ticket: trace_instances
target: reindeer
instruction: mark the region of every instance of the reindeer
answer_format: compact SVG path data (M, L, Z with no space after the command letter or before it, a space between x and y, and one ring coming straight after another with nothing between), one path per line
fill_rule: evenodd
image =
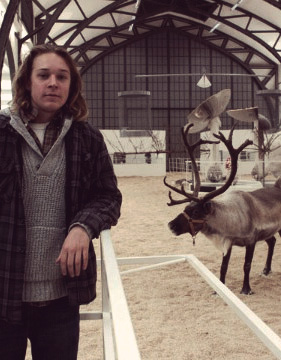
M189 124L182 132L184 142L190 156L195 178L194 194L186 192L183 185L180 189L168 184L165 177L164 182L169 188L186 197L181 200L174 200L169 190L170 206L190 202L181 213L169 223L169 227L175 235L190 233L194 240L197 233L201 232L217 246L222 250L223 256L220 271L220 279L224 284L233 245L246 247L244 267L244 279L241 294L252 294L249 278L254 251L257 241L266 240L268 247L268 252L263 274L268 275L271 271L271 265L276 239L274 235L278 232L281 236L281 179L277 180L274 186L249 192L235 190L227 191L235 177L237 170L239 153L247 146L253 143L248 139L238 148L234 150L232 143L233 127L227 140L221 132L214 136L224 143L230 153L232 166L230 175L222 187L216 189L206 194L202 197L198 196L200 188L200 176L193 153L196 147L207 142L201 139L191 146L187 140L188 130L193 124Z

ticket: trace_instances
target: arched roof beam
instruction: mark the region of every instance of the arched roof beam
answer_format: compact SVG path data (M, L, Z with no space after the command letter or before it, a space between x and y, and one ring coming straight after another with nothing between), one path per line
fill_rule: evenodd
M119 0L114 2L114 4L111 4L107 6L90 17L79 23L76 30L65 43L64 46L67 47L71 46L72 41L90 24L96 19L108 13L113 14L111 13L116 12L117 9L122 7L123 3L126 3L126 7L127 6L131 4L134 4L136 0L131 1L127 2L127 0ZM117 25L114 30L119 29Z
M31 29L27 25L25 21L24 24L28 32L28 34L19 40L21 44L37 35L36 43L44 43L49 34L51 29L58 20L58 18L61 14L66 6L68 5L71 0L60 1L47 9L43 7L41 3L35 0L30 1L35 4L41 11L40 15L35 18L35 23ZM29 8L25 8L27 4L22 4L22 10L25 14L29 12ZM56 8L54 14L49 14ZM45 16L47 20L41 19ZM24 0L24 1L29 3L29 0Z
M279 9L281 9L281 5L280 0L264 0L264 2L266 2L273 6L274 6Z
M174 15L165 15L154 18L155 22L162 20L161 28L168 25L169 27L174 26L172 20L182 21L183 25L177 29L189 34L191 36L198 39L199 38L204 40L206 44L210 45L230 56L240 63L249 73L255 74L251 67L250 62L254 55L256 55L262 59L266 64L263 68L268 70L269 74L273 68L275 69L277 65L270 61L261 53L260 53L234 38L227 36L222 33L218 32L215 34L210 34L207 26L185 19L186 25L184 25L183 19ZM76 61L79 62L84 53L90 50L102 51L103 53L97 56L99 59L112 51L123 46L131 40L138 40L141 36L137 33L141 29L146 29L149 31L156 31L160 28L155 26L151 20L147 18L146 22L140 21L135 23L134 30L135 28L134 34L131 35L121 32L127 29L131 22L122 25L119 29L119 34L117 34L113 31L107 32L106 37L102 35L85 43L79 47L79 55L76 56ZM101 40L117 36L123 37L125 40L120 44L112 46L113 41L107 41L108 46L100 45ZM248 54L245 62L242 62L235 54L241 52ZM82 73L84 73L89 66L95 62L95 59L91 59L89 64L80 64L82 67ZM227 44L231 41L237 45L237 49L232 47L227 48ZM213 44L216 40L222 44L219 46ZM78 50L75 48L69 51L74 54ZM192 35L192 33L197 32L193 30L197 30L198 34L197 36ZM266 83L269 79L265 79L261 82Z
M98 55L93 59L88 62L82 69L81 74L85 73L92 65L105 56L109 55L112 52L130 44L141 39L151 35L151 32L156 32L163 31L162 27L150 32L133 37L122 43L117 45L113 48L109 48L105 49L101 47L97 48L104 51L99 55ZM234 61L238 63L250 74L255 74L253 70L252 70L250 66L241 61L236 57L233 54L229 53L223 48L218 47L213 44L211 44L203 38L199 40L206 45L211 47L216 50L222 52ZM274 63L269 67L265 67L268 72L269 78L264 78L261 81L258 77L254 79L258 84L261 89L266 89L266 85L271 77L275 77L276 79L277 73L277 67ZM198 40L198 37L185 32L184 31L175 29L175 31L179 31L183 35Z
M254 19L262 22L272 27L273 25L261 18L256 16L253 14L239 8L239 15L228 16L222 17L223 9L228 8L232 5L222 0L219 4L218 15L212 14L208 14L210 18L222 22L230 29L234 29L240 33L243 33L247 39L248 38L255 42L259 43L264 48L266 48L269 53L281 63L281 58L277 51L260 38L260 37L253 35L249 29L250 25ZM110 13L112 17L113 11L117 13L123 11L121 10L122 0L115 6L110 5L86 20L81 22L78 26L75 26L76 30L65 43L64 46L74 50L71 44L76 37L92 22L98 17L103 15L111 9L109 13ZM119 26L111 28L109 31L89 41L98 42L111 36L119 37L121 32L127 27L134 23L134 25L151 21L160 17L153 17L147 18L145 14L144 17L139 18L135 21L128 22ZM230 21L232 19L239 17L247 17L248 21L246 29L244 29ZM75 47L76 51L83 53L84 44ZM183 21L188 17L182 17L181 13L176 15ZM135 36L135 31L132 31L131 36ZM250 45L245 42L249 47L254 47ZM274 32L278 28L274 27ZM73 30L72 26L71 30Z
M239 9L235 11L233 15L223 16L224 11L224 7L230 8L234 5L229 3L225 1L219 1L219 6L218 15L213 14L209 16L221 23L233 28L242 33L254 41L261 44L264 47L281 63L281 55L277 52L275 47L271 47L266 41L264 41L259 37L253 34L260 32L265 33L273 32L280 33L280 28L267 20L266 18L263 18L253 13L248 11L243 8L239 7ZM264 24L272 29L272 30L253 31L253 30L250 31L249 29L254 19ZM245 29L239 26L234 23L230 20L239 18L241 19L247 17L248 21L247 25ZM241 13L243 15L237 15L237 13Z
M34 28L34 15L33 8L32 4L33 4L32 0L21 0L21 19L28 33L32 33L32 32Z
M52 39L53 42L55 42L69 33L72 33L74 29L75 31L64 45L65 48L71 47L71 43L75 38L76 37L81 34L82 31L88 27L94 30L97 29L103 29L111 31L113 27L109 26L94 26L88 25L96 19L108 13L110 16L115 27L114 28L115 32L118 27L118 26L115 19L113 15L113 13L122 13L119 11L114 11L108 12L104 10L106 9L102 9L101 11L95 14L91 17L86 19L82 22L77 23L76 21L74 26L72 26L67 29ZM68 24L71 22L68 20L59 20L58 22L62 23L63 22ZM133 17L134 13L122 12L127 14L131 14ZM116 8L116 6L117 1L114 5ZM107 8L112 6L113 5L109 5Z
M141 32L152 31L157 31L157 24L153 24L154 20L161 22L161 16L164 20L160 26L166 27L165 22L172 23L171 17L177 20L176 26L178 30L187 31L192 27L202 29L201 36L213 46L216 36L223 41L216 48L237 59L244 59L245 63L249 70L257 69L258 65L254 67L251 63L259 63L254 57L255 55L262 59L260 63L270 74L272 62L276 64L281 63L281 45L281 34L278 19L262 16L262 14L281 7L279 1L273 0L264 0L262 9L258 6L261 1L257 2L257 8L245 0L242 5L237 7L234 11L230 11L234 1L217 0L200 2L196 0L165 0L162 5L161 0L141 0L140 7L136 9L137 0L120 0L112 1L107 5L97 6L97 11L91 16L92 11L84 11L87 7L77 0L73 1L79 9L82 20L75 20L71 18L63 18L63 9L68 5L68 0L55 2L51 7L45 10L42 0L22 0L22 6L29 6L31 1L40 13L36 18L34 30L30 33L30 22L28 27L29 35L20 41L24 41L38 33L38 42L48 41L61 44L66 47L79 62L83 72L83 68L88 67L88 62L93 63L96 57L100 58L107 53L114 50L131 41L134 36L139 37ZM210 38L206 35L216 21L221 22L221 26L211 34ZM55 31L51 32L54 24L67 23L66 29L63 25L59 34ZM163 13L155 15L151 10L151 4L162 13L165 8L170 19ZM200 16L193 16L191 11L184 11L185 6L192 10L200 11ZM270 32L275 32L270 46L267 42ZM134 25L129 33L128 28L133 24ZM141 9L145 1L147 6ZM212 4L213 9L206 9ZM89 38L92 30L93 38ZM184 6L178 6L182 2ZM264 78L263 83L268 80Z
M13 78L16 71L15 61L13 52L10 40L8 39L6 47L7 56L8 60L10 76L11 82Z
M38 32L37 39L37 44L40 44L44 43L50 31L65 8L70 2L72 0L62 0L57 3L57 6L55 11L51 16L47 16L45 23L44 21L44 25L43 29Z
M2 74L2 70L4 61L5 53L7 46L9 38L10 31L13 23L14 18L18 8L20 1L21 0L10 0L7 7L3 20L0 30L0 83L1 85ZM1 97L1 93L0 91L0 95Z

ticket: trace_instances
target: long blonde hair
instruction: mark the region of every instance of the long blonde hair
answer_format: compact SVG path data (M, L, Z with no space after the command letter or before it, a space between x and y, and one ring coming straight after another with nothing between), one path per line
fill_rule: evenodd
M54 53L64 59L70 70L71 78L69 93L68 99L62 109L69 115L72 115L75 121L85 121L88 115L88 108L85 100L82 94L82 79L74 61L68 52L62 47L49 44L43 44L41 45L37 45L32 48L30 52L25 58L14 77L12 86L13 90L12 109L16 111L20 111L27 115L32 111L31 93L28 89L31 81L31 76L34 59L41 54Z

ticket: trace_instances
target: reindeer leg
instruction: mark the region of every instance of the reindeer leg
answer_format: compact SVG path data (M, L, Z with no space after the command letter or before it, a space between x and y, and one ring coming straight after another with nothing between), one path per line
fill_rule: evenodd
M231 256L232 248L231 246L224 257L223 255L223 258L220 270L220 280L224 285L225 283L225 279L228 268L229 261Z
M248 246L246 246L246 250L244 266L244 278L243 285L242 289L240 293L243 294L249 295L253 294L253 293L250 286L249 278L251 267L251 265L254 253L256 243L253 244Z
M274 249L276 241L276 239L273 235L271 238L265 240L267 243L268 247L268 251L266 263L264 268L262 274L267 275L271 272L271 266Z
M220 270L220 280L224 285L225 283L225 279L227 271L230 258L231 256L232 248L231 246L224 257L223 255L223 257ZM213 294L215 295L217 294L215 290Z

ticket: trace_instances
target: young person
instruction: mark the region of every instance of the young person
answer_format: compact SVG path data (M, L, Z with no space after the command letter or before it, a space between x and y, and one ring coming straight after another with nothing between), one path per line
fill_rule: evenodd
M86 122L88 110L81 92L82 80L74 62L64 48L48 45L38 45L33 48L20 66L13 83L13 100L10 108L0 111L0 359L11 360L24 360L28 338L30 340L33 360L77 360L79 333L79 305L91 302L96 297L96 260L92 240L98 237L101 231L115 225L119 217L122 198L108 153L101 133Z

